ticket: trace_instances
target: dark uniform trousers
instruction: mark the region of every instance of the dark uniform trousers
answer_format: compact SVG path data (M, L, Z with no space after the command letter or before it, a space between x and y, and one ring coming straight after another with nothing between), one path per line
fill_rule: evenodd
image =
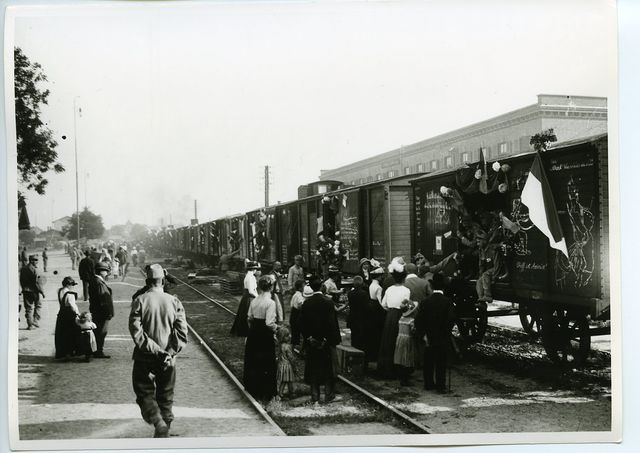
M446 387L447 346L446 344L427 346L424 351L424 359L423 370L424 384L425 388L436 388L443 391ZM434 370L435 372L435 386L434 383Z
M175 366L171 366L163 370L161 361L135 360L132 375L133 388L136 395L136 401L140 408L142 417L147 423L155 424L161 419L170 424L174 417L172 411L176 373Z
M35 292L27 291L23 291L23 299L25 310L25 316L28 326L37 325L40 318L40 312L42 304L39 293Z
M82 279L83 295L84 301L87 301L89 298L89 280Z
M109 320L105 318L98 318L93 320L97 328L95 329L94 334L96 338L96 343L97 349L96 353L98 354L102 353L106 337L108 332Z

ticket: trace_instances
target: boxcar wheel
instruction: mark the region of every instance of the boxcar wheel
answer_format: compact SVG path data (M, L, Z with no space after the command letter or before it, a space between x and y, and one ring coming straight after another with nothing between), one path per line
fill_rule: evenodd
M542 339L545 350L550 359L555 362L582 364L587 360L590 352L590 340L589 323L586 315L582 313L570 311L562 308L552 307L546 307L543 313L542 334Z
M538 310L522 305L520 305L519 310L519 316L522 327L525 332L533 337L536 337L540 335L542 328L542 316Z

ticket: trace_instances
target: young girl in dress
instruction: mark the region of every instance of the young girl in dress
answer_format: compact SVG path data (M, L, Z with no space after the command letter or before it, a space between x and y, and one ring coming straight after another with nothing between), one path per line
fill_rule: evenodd
M277 359L278 365L277 370L278 396L283 399L285 385L287 386L289 399L293 396L293 383L295 380L295 361L291 341L291 334L288 328L284 326L278 329L277 334L278 344Z
M80 351L84 353L86 362L90 362L94 352L97 352L97 345L94 332L93 331L97 328L96 324L92 322L92 317L90 312L82 312L76 320L76 324L80 327Z
M394 354L394 363L397 367L401 386L405 386L409 385L409 378L415 366L415 348L413 336L414 326L414 316L417 305L407 300L401 305L402 315L398 322L398 327L399 331L397 336Z

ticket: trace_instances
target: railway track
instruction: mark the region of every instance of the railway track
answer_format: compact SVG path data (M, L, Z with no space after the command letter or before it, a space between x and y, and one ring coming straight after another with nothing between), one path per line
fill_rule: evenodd
M399 421L410 428L410 432L414 432L424 434L429 434L432 430L403 411L361 386L357 384L347 377L339 374L337 377L339 381L346 385L351 391L356 393L371 404L376 406L380 410L386 411L390 413ZM271 423L276 423L269 415L267 411L254 399L247 393L243 386L233 372L225 365L223 361L212 349L202 337L190 324L189 329L208 352L223 368L238 387L252 403L261 414ZM235 316L235 312L227 307L220 301L201 291L183 279L179 278L174 275L174 277L179 283L213 304L231 316Z
M200 345L225 373L238 390L248 401L255 411L269 424L273 427L278 435L285 436L286 434L282 429L265 410L260 403L247 392L242 384L224 362L209 346L194 328L188 323L187 323L189 331L198 341ZM144 271L139 269L142 274L144 275ZM198 292L195 288L191 288Z

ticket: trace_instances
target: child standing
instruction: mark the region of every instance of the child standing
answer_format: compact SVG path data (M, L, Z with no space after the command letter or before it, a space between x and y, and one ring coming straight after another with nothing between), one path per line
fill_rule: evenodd
M394 363L397 367L399 372L401 386L405 386L409 385L409 378L415 366L415 356L413 335L414 325L414 314L418 305L410 301L404 301L401 306L402 314L398 322L399 332L396 340L396 344L394 354Z
M291 334L288 328L284 326L278 329L277 334L278 343L277 360L277 373L278 395L281 399L284 394L284 387L287 386L288 390L288 396L293 397L293 383L295 380L295 360L291 343Z
M97 328L96 324L92 322L92 317L90 312L83 312L76 319L76 323L80 329L80 351L84 353L86 362L90 362L92 357L93 353L97 351L97 345L94 332L93 331Z

